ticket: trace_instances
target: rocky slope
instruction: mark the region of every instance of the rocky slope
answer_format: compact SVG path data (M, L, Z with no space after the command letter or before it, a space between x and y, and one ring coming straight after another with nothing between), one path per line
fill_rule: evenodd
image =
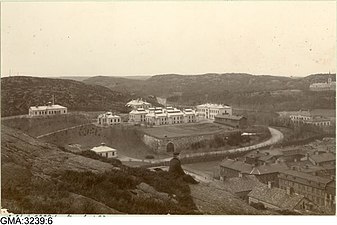
M188 185L180 180L172 180L165 171L153 172L140 168L132 168L121 165L115 162L108 163L63 151L51 144L42 142L20 131L1 125L1 175L2 207L6 208L15 213L102 213L113 214L117 213L154 214L258 214L261 213L223 190L202 184Z

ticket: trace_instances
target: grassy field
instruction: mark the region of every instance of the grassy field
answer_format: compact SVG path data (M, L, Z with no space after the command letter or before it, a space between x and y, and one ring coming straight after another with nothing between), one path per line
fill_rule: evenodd
M225 131L230 131L235 129L232 128L224 125L212 123L197 123L193 124L186 124L170 126L164 126L148 128L142 128L142 131L147 134L158 138L162 138L166 137L170 138L179 137L189 136L193 136L218 133Z
M2 119L1 122L3 125L23 131L25 133L35 137L51 132L70 127L88 123L92 122L93 117L86 114L80 113L68 113L70 114L39 117L30 117L18 118Z
M104 128L100 127L91 124L85 126L79 127L66 131L59 132L47 137L43 138L44 141L52 143L65 148L71 151L85 150L89 150L93 147L98 146L103 142L108 146L117 149L119 155L140 159L145 159L145 156L152 155L156 158L168 157L166 155L162 155L156 154L147 146L142 142L141 137L136 127L130 126L113 126Z

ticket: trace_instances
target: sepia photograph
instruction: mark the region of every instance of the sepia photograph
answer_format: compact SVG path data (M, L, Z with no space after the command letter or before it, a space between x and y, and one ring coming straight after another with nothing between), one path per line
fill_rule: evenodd
M278 216L291 215L295 217L319 215L336 216L336 1L133 1L25 2L1 2L1 224L53 224L54 215L152 215L192 217L198 215L241 215ZM12 217L23 214L41 216L33 217Z

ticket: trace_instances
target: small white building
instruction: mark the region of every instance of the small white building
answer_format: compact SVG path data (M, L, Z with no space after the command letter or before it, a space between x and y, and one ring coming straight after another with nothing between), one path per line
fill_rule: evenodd
M60 105L50 103L52 102L47 102L49 103L45 106L33 106L29 108L29 116L37 116L52 115L67 114L67 107L62 106Z
M105 143L101 143L101 146L95 147L94 147L90 150L92 151L99 155L103 157L110 158L117 158L117 150L113 148L111 148L105 145Z
M145 108L139 108L135 110L132 110L129 114L129 123L138 124L144 124L146 120L146 116L149 112L150 111L143 109Z
M205 103L207 104L198 105L197 108L198 116L204 119L207 119L214 120L215 116L219 114L222 115L232 115L232 109L230 106L219 104L215 104Z
M109 125L116 125L121 123L121 117L117 115L113 115L112 112L108 112L104 114L100 114L97 119L97 123L100 125L104 125L102 126Z
M133 110L137 110L138 108L142 108L146 110L150 108L151 107L152 107L151 103L146 102L141 99L135 99L137 100L132 100L127 103L126 105L127 107L131 107Z

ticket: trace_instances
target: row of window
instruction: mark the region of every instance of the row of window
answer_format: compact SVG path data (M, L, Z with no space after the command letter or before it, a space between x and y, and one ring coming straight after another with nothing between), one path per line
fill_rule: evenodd
M64 110L54 110L52 111L35 111L34 110L33 115L50 115L57 114L66 113L66 111Z

